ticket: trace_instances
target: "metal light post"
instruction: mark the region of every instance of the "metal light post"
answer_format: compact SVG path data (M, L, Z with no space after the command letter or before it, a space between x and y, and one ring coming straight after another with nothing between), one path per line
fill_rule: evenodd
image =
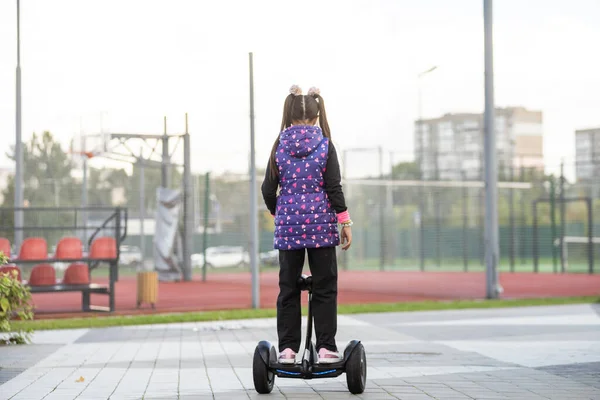
M384 271L386 260L386 254L388 246L384 239L386 237L385 232L385 217L384 206L380 205L379 209L380 225L380 239L381 243L380 260L380 270ZM383 147L379 145L378 149L379 165L379 178L382 182L384 178L383 173ZM383 189L380 185L380 191L379 195L380 201L383 201ZM386 198L387 201L387 195ZM389 240L389 234L388 237Z
M141 265L141 267L144 267L145 253L145 192L145 169L143 152L143 148L141 148L140 151L139 159L138 159L140 171L140 178L139 185L140 189L139 198L139 214L140 228L139 232L140 238Z
M500 289L497 269L499 261L498 223L497 202L497 160L494 115L494 92L493 69L493 27L492 0L484 0L484 39L485 91L484 135L485 185L486 202L485 213L485 251L486 273L486 298L491 299L498 298Z
M191 258L193 243L194 223L193 219L194 217L191 178L192 180L191 169L191 140L188 128L188 115L186 112L185 117L185 132L183 136L184 148L184 161L183 204L184 216L183 225L184 229L183 246L183 265L184 269L183 273L185 281L192 281L192 273Z
M424 162L424 148L425 144L423 139L424 133L422 119L422 78L426 75L437 69L437 65L430 68L418 74L418 124L419 146L418 162L421 181L424 179L424 171L425 167ZM425 271L425 250L424 243L425 239L424 222L424 214L425 210L424 197L424 191L421 186L419 196L419 225L420 237L419 241L420 253L420 270Z
M421 170L423 168L423 164L424 144L423 138L422 107L422 78L428 74L436 70L438 66L434 66L418 74L418 120L420 147L419 162Z
M432 72L437 69L437 66L434 66L418 74L418 111L419 125L422 119L422 78L426 75Z
M560 239L559 243L560 247L561 273L566 273L566 261L564 249L564 242L566 226L565 223L566 214L565 199L565 188L564 165L564 159L562 159L560 167L559 195L560 207Z
M22 101L21 92L21 77L20 54L20 0L17 0L17 56L16 79L16 131L15 154L15 173L14 182L15 186L14 201L15 212L14 215L14 238L15 244L18 248L22 242L23 236L22 225L23 227L23 214L20 208L24 205L23 184L24 170L21 125L21 117L22 119L21 108Z
M163 120L163 124L164 132L162 138L162 153L161 176L161 186L167 189L170 185L169 172L169 162L170 158L169 151L169 136L167 133L167 117L165 116Z
M249 52L249 77L250 99L250 139L251 143L250 160L250 241L250 262L252 274L252 308L260 308L259 276L258 263L258 218L257 195L256 163L255 160L255 140L254 117L254 90L253 67L253 53Z
M209 212L210 186L210 172L207 172L205 178L205 196L204 200L203 233L203 256L202 277L202 281L205 282L206 280L207 270L206 251L208 243L208 236Z

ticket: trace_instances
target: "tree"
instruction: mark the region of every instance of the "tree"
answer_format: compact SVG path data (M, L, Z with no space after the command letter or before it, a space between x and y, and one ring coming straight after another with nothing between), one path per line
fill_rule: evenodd
M58 142L54 138L50 132L46 131L41 135L33 134L29 142L24 143L23 150L24 182L23 188L25 205L34 207L55 206L74 206L80 203L81 194L80 185L77 185L71 174L73 169L73 162ZM14 176L10 176L6 187L3 192L4 199L3 206L8 207L14 206ZM7 155L11 160L15 161L15 150L13 145Z
M89 173L88 184L88 204L91 206L112 206L112 192L114 188L130 188L130 178L124 169L101 169L91 168Z
M419 165L415 162L402 162L393 166L392 171L392 178L398 180L416 180L420 178L420 170Z
M103 169L90 169L90 173L88 183L88 204L95 205L111 206L113 189L118 188L124 188L126 203L130 210L139 210L140 176L140 168L139 164L134 164L132 175L128 175L124 169L112 169L107 168ZM161 186L161 172L160 168L148 165L144 169L144 195L145 209L148 214L156 209L156 189ZM182 186L182 174L175 168L170 168L171 188L177 188Z
M81 195L81 185L76 182L72 176L73 162L50 132L46 131L41 135L33 134L30 140L24 143L23 152L24 180L23 184L24 200L22 207L71 207L80 205ZM31 226L62 226L72 222L72 215L68 212L55 213L57 212L32 211L24 213L24 227ZM10 211L1 213L0 224L4 227L12 227L7 231L0 232L1 234L13 241L14 212ZM15 177L11 176L3 193L4 198L3 207L14 207ZM47 240L53 241L65 232L45 232ZM10 159L15 160L14 146L7 155Z

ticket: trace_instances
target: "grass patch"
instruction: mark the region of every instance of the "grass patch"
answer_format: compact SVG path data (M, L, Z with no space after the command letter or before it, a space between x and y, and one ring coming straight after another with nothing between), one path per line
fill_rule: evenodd
M586 297L542 298L526 299L475 300L434 301L391 303L359 304L355 305L342 305L338 306L338 313L343 314L374 313L391 312L441 311L446 310L477 309L509 308L514 307L541 306L596 303L600 303L600 297L588 296Z
M143 315L121 316L93 316L81 318L59 319L46 319L30 321L13 321L13 329L29 329L38 330L59 329L98 328L119 326L210 321L276 317L276 309L240 309L233 310ZM445 310L502 308L532 306L558 305L592 303L600 303L600 297L570 297L568 298L553 298L502 300L474 300L434 301L391 303L344 305L338 305L339 314L379 313L386 312L407 312Z

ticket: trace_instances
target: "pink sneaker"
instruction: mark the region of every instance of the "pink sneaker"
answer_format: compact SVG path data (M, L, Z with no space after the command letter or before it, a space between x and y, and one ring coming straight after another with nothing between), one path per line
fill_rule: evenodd
M336 363L342 361L342 359L339 353L340 352L335 352L328 350L324 348L321 348L318 353L318 362L321 364L329 364Z
M292 349L288 348L286 348L280 353L279 358L279 363L284 364L294 364L295 362L296 354Z

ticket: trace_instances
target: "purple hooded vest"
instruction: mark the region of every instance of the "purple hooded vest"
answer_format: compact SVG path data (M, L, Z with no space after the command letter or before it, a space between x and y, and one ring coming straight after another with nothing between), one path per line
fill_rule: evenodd
M316 126L298 125L289 127L281 133L276 155L276 162L279 172L280 193L277 199L277 206L275 220L275 229L274 248L282 250L293 250L309 248L332 247L339 245L339 237L336 214L332 208L324 188L323 173L326 169L329 146L329 140L324 137L320 128Z

